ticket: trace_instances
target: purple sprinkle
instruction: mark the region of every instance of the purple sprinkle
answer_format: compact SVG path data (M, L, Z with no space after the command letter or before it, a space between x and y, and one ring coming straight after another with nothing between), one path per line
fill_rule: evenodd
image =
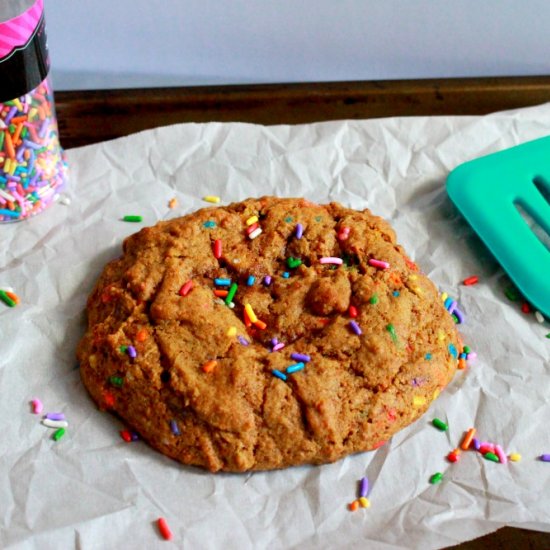
M10 124L11 120L15 115L17 112L17 107L13 106L9 111L4 120L5 124L8 125Z
M170 419L170 426L171 430L174 435L180 435L180 431L177 423L176 420L172 419L171 421Z
M263 284L266 286L269 286L271 284L272 278L271 276L267 275L266 275L263 280Z
M475 449L477 451L479 451L481 443L480 443L479 439L478 439L474 437L472 440L471 445L471 447Z
M291 358L294 360L298 361L307 362L311 361L311 357L309 355L298 353L291 353Z
M369 488L369 484L368 479L366 476L361 479L360 484L359 493L359 497L367 497Z
M465 318L463 313L462 313L460 309L456 308L455 308L453 312L456 317L457 317L458 321L459 325L460 324L464 323Z
M244 346L248 346L249 344L249 342L242 336L240 334L237 338L240 343Z
M134 346L129 345L127 348L127 353L131 359L138 357L137 356L137 353Z
M40 138L44 138L46 135L48 128L49 122L50 121L46 118L42 123L40 128L38 134Z
M272 338L271 341L272 346L276 346L278 343L278 339L276 338Z
M450 314L454 313L456 308L457 308L458 304L456 300L453 300L450 305L449 304L448 310Z
M540 460L544 462L550 462L550 453L546 453L539 456Z
M46 419L55 420L65 420L65 416L63 413L59 412L53 412L51 413L47 413L45 416Z
M137 433L132 431L130 433L131 441L135 441L139 440L139 437Z
M302 224L298 223L296 226L296 237L297 239L301 239L303 234L303 228Z
M354 333L357 335L361 335L362 333L362 332L359 326L356 322L352 320L352 321L349 322L349 325Z

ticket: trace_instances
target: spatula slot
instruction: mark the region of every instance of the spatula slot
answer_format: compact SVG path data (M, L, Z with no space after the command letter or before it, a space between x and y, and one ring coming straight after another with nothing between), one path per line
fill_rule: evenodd
M533 177L533 182L537 189L545 200L550 206L550 183L544 177L540 176Z
M530 228L534 234L539 240L547 249L550 253L550 236L542 226L538 222L534 216L530 214L528 205L523 204L519 201L515 201L514 205L523 219L527 224Z

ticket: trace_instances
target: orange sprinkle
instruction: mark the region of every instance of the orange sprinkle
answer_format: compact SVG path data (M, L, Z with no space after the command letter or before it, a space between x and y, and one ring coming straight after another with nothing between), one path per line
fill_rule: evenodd
M23 128L23 123L19 123L16 128L13 137L13 143L15 144L19 144L20 140L20 135Z
M349 510L351 511L355 511L358 509L359 505L359 501L357 500L356 500L349 504Z
M474 436L476 432L476 428L470 428L465 435L463 440L460 446L463 450L468 450Z
M466 360L463 358L459 358L458 363L458 369L462 370L466 369L467 363L466 365Z
M402 286L403 284L402 280L398 273L394 272L391 272L389 276L390 279L395 285Z
M214 370L214 369L217 365L217 361L215 360L209 360L211 361L207 361L202 367L202 369L205 373L209 373Z
M215 291L214 289L214 295L222 298L227 296L228 295L228 291L226 290L220 290L216 289Z
M136 335L136 341L139 342L143 342L147 339L148 335L149 335L147 330L144 328L143 328L139 330Z
M15 157L15 151L14 147L10 133L6 129L5 134L5 136L4 145L7 153L10 158L14 159Z
M261 330L265 330L267 327L266 323L258 319L254 323L255 326L257 327Z
M178 202L177 198L173 198L169 201L168 205L170 209L174 209L178 204Z
M20 300L18 296L12 292L8 291L5 291L5 294L17 304L21 303L20 302Z

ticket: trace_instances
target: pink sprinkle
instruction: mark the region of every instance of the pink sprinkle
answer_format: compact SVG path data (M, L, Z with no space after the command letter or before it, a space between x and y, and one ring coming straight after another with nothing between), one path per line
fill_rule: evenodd
M323 264L332 264L339 265L343 264L343 260L341 258L333 257L324 257L320 259L320 263Z
M508 460L506 455L500 445L495 445L494 450L495 454L498 456L500 463L505 464L506 464Z
M477 353L475 352L471 352L467 354L467 361L474 361L477 357Z
M341 228L337 235L338 240L347 240L349 236L350 230L350 228L348 227L344 227L342 228Z
M34 414L38 414L42 413L43 409L43 404L40 400L36 398L37 399L33 399L31 403L32 403L33 411Z
M272 349L273 352L279 351L285 347L285 344L281 342L277 343Z
M368 264L379 269L388 269L391 265L387 262L375 259L368 259Z

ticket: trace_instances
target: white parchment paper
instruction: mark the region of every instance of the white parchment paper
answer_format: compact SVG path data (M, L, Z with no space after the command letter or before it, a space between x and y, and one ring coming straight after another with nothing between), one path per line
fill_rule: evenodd
M22 303L12 310L0 303L0 547L13 549L232 548L438 548L480 536L507 524L550 532L550 466L535 458L550 449L550 341L544 337L550 330L504 297L507 278L448 200L443 185L450 170L462 162L550 133L550 105L481 117L431 117L332 122L309 125L268 127L238 124L185 124L149 131L118 140L68 151L71 206L57 204L32 220L0 227L2 237L0 285L14 287ZM467 318L462 330L466 343L479 354L477 362L456 377L425 416L376 451L352 456L330 465L244 475L212 474L177 464L139 442L127 444L117 434L124 426L110 414L98 412L80 381L74 350L85 328L84 302L104 264L119 255L123 238L142 227L207 206L200 198L207 193L222 196L222 204L264 194L302 196L317 202L336 200L356 209L368 208L391 221L404 247L441 289L458 299ZM507 452L521 452L523 461L507 465L493 464L474 452L463 453L457 465L444 460L470 426L476 426L480 438L500 443ZM40 397L47 411L64 411L71 425L65 437L56 443L28 405L33 397ZM369 476L371 508L350 512L346 505L356 497L358 479ZM153 522L165 516L175 536L171 543L162 540ZM429 424L434 415L449 423L449 432L441 433ZM142 224L123 223L125 214L143 214ZM479 285L467 287L460 282L472 273L480 277ZM428 478L436 471L444 472L443 483L431 486ZM166 203L175 196L180 206L171 211Z

